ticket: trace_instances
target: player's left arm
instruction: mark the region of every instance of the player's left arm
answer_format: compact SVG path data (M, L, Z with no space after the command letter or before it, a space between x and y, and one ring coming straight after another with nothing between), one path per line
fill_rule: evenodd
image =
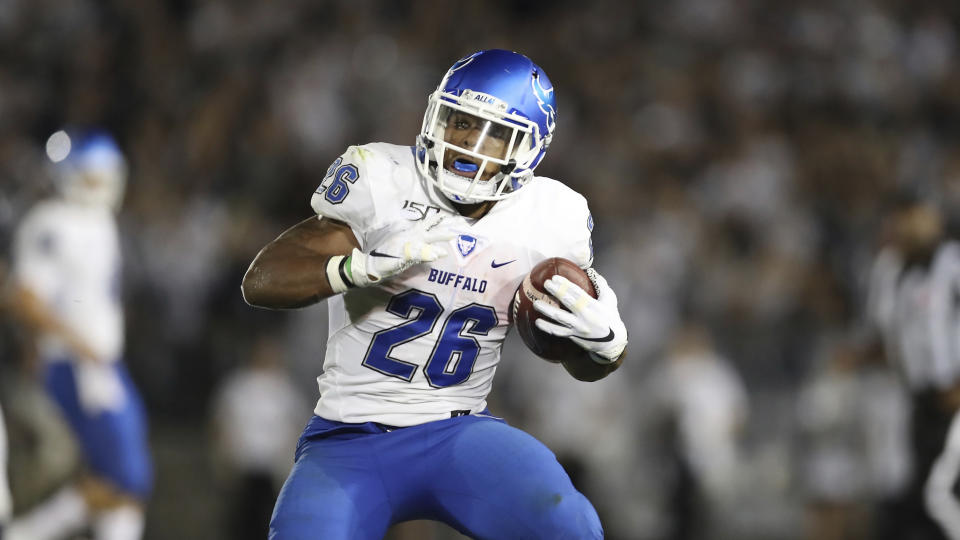
M534 302L534 307L541 313L557 322L551 322L541 318L534 323L543 331L556 336L569 338L589 353L590 358L599 365L620 364L625 354L628 341L626 328L619 314L617 297L605 278L592 268L587 268L587 272L599 296L595 299L581 288L562 276L556 275L545 281L543 287L567 309L560 309L540 300Z
M584 268L592 282L597 293L595 298L562 276L557 275L543 282L547 292L556 298L565 309L561 309L542 301L534 301L534 308L556 322L539 319L535 323L542 331L556 336L569 338L585 350L592 361L566 361L564 366L570 374L579 380L592 381L605 377L620 366L626 354L627 332L619 312L617 296L604 278L592 268L594 256L591 236L594 228L594 221L586 200L580 195L569 200L570 207L566 215L575 217L563 220L561 224L563 243L566 256Z
M37 334L57 336L78 359L98 363L104 360L87 338L76 331L60 317L52 305L50 297L54 295L62 272L56 254L58 241L57 228L49 226L49 220L43 219L50 215L34 211L29 214L16 232L14 243L14 266L9 270L0 263L0 315L4 312L30 332Z
M565 360L561 362L563 366L571 376L580 381L589 382L593 382L604 378L618 369L621 365L626 353L624 352L614 363L602 364L589 360Z
M26 286L15 281L6 286L2 301L3 306L14 318L33 332L58 336L71 351L80 359L97 363L102 361L101 354L97 353L88 341L71 328L59 318L43 299Z

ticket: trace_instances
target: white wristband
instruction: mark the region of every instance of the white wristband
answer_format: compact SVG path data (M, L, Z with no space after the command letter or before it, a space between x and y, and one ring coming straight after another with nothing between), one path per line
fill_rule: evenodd
M347 277L345 267L347 256L339 255L329 257L325 270L327 278L333 292L337 294L344 292L349 289L354 287Z

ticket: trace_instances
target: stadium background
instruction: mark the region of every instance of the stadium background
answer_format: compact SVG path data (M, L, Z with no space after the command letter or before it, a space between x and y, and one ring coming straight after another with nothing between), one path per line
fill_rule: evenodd
M764 1L757 0L433 2L156 0L119 1L1 0L0 5L0 246L7 258L11 228L31 203L48 191L43 145L48 135L65 124L99 125L114 133L131 163L131 177L120 219L126 253L125 286L128 314L128 363L148 402L159 483L149 513L146 538L224 538L222 493L211 436L212 398L225 379L268 341L303 396L303 422L311 409L318 358L326 331L324 306L286 314L252 310L239 297L240 277L258 249L286 227L309 215L309 197L329 163L349 144L378 141L413 144L429 93L452 61L478 48L507 48L525 53L545 68L554 83L559 101L558 132L539 173L562 180L589 197L595 220L596 265L618 291L631 338L630 356L614 380L583 386L526 354L519 342L510 342L492 401L493 410L534 433L565 456L608 524L609 538L662 538L670 533L672 475L662 473L672 451L663 444L651 386L678 329L694 323L704 326L743 384L749 405L737 444L742 455L737 488L722 498L723 511L699 519L740 538L803 538L812 489L804 473L809 443L803 421L804 389L825 372L837 350L855 343L862 324L865 278L892 203L906 196L938 200L953 219L960 200L958 27L960 3L942 1ZM22 336L7 324L4 332L5 374L25 356ZM886 494L864 488L847 497L869 514Z

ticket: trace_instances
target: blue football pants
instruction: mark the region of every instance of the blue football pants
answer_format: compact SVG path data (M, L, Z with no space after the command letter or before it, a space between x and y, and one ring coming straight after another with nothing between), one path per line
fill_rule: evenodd
M147 499L152 489L152 467L148 438L147 418L143 402L124 364L120 362L113 364L124 390L126 399L122 408L94 413L87 412L80 403L75 366L72 362L50 362L46 368L45 383L48 393L60 409L79 442L86 466L96 476L107 481L124 493L142 500Z
M381 540L391 524L417 519L438 520L475 539L505 540L514 539L602 539L603 531L596 512L588 500L576 490L552 452L533 437L493 416L462 416L394 430L377 424L342 424L315 417L307 427L298 447L295 464L278 498L270 526L270 540ZM329 431L316 435L317 424L323 425Z

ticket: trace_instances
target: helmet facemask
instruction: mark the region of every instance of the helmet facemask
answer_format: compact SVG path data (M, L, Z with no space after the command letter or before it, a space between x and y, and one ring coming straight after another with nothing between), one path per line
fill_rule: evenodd
M517 113L508 113L506 104L492 96L465 90L459 97L437 91L431 95L418 142L417 166L420 171L449 198L456 202L467 204L506 199L532 178L532 169L540 158L546 145L545 140L538 136L538 125ZM534 141L542 141L538 146Z
M125 189L125 170L106 169L104 170L73 170L57 173L54 181L56 187L65 199L87 206L103 206L115 211L119 209L122 201Z

